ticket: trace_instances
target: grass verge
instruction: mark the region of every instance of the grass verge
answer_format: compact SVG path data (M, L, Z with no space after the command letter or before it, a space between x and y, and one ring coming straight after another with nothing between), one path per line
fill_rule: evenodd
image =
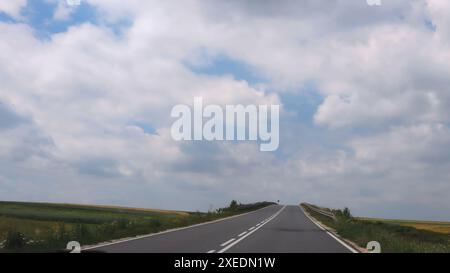
M356 218L352 217L348 210L344 213L345 210L331 210L336 216L336 220L329 218L310 209L302 203L302 207L314 218L326 226L334 230L338 235L355 243L364 249L369 241L376 241L381 244L382 252L387 253L450 253L450 238L449 234L428 230L419 229L413 226L412 223L418 223L413 221L402 221L403 223L398 223L398 220L371 219L363 218Z

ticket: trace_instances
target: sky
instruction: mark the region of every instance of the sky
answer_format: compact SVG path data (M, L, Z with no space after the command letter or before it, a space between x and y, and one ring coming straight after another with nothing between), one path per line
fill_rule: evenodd
M382 6L370 6L363 0L304 0L262 1L239 0L221 1L81 0L80 6L69 6L65 0L0 0L0 200L36 201L116 205L187 210L203 210L225 206L234 198L243 203L275 199L288 204L306 202L337 208L349 207L354 215L409 219L450 220L450 39L450 2L442 0L400 0L382 1ZM192 104L195 97L203 97L205 104L280 104L280 149L274 153L261 152L256 142L175 142L170 135L172 107L178 104Z

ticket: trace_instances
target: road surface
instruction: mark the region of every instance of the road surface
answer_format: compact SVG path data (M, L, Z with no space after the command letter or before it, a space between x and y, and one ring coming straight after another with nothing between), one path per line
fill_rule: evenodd
M153 235L137 239L128 240L87 249L85 250L116 253L235 253L303 253L307 252L318 253L351 253L351 249L319 227L306 216L299 206L288 206L274 205L256 211L223 220Z

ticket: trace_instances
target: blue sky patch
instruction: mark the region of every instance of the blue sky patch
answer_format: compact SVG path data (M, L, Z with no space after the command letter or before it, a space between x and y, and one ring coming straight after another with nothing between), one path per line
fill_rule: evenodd
M425 22L425 26L430 30L433 32L436 32L437 30L437 26L430 20L426 20Z
M226 55L218 55L213 58L212 62L205 65L195 65L188 63L184 63L188 68L195 73L200 74L218 76L231 75L234 79L247 81L250 84L256 84L260 83L265 82L264 77L253 68L249 65L242 61L234 59Z
M0 22L15 23L16 21L15 19L11 17L7 14L3 12L0 12Z
M147 134L153 135L157 135L157 131L156 130L151 124L144 122L135 122L130 125L138 127L140 128Z
M83 2L80 6L68 7L73 10L69 17L65 20L54 20L54 14L57 9L57 3L51 3L41 0L29 1L26 7L22 10L21 14L26 18L25 22L35 29L35 34L40 38L49 38L52 34L64 32L71 26L89 22L93 24L97 24L97 12L95 8Z
M299 91L282 93L280 94L280 98L284 108L287 111L295 114L295 118L304 123L312 125L314 116L317 111L318 107L324 102L324 98L319 92L313 83L306 83Z

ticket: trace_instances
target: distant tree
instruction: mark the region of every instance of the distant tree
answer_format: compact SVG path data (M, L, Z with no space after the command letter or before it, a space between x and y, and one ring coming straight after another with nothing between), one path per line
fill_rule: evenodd
M350 210L347 206L343 211L343 216L347 219L351 219L352 217Z
M229 206L230 209L232 210L236 210L238 206L238 202L236 200L232 200Z

